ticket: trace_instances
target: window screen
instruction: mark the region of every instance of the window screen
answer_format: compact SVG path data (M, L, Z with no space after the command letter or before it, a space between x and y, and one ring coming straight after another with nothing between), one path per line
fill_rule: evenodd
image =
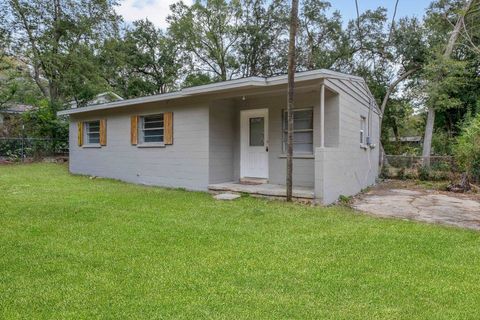
M99 144L100 142L100 121L91 121L85 123L85 129L87 141L87 144Z
M293 110L294 127L293 132L293 153L313 153L313 108L309 108L307 109L301 109ZM283 120L283 139L284 153L287 149L287 140L288 118L287 113L285 110Z
M142 122L140 133L142 143L164 143L164 118L163 114L158 114L156 115L143 116L141 119L141 124Z

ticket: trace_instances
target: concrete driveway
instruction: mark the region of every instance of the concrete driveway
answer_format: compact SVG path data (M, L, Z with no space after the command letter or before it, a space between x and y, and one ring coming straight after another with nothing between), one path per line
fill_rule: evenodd
M367 192L356 197L353 202L353 208L365 212L378 216L413 220L431 223L437 223L471 229L480 230L480 198L477 194L469 195L422 189L413 187L409 188L405 188L397 183L383 183Z

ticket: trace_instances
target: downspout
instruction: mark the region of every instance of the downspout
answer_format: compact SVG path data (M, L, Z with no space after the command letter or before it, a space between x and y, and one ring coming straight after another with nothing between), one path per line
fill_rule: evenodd
M369 109L369 129L370 145L373 145L372 137L372 133L373 125L372 127L373 108L373 102L371 97L368 99L370 100Z
M372 114L373 100L371 95L368 95L369 107L368 120L368 124L367 133L368 131L367 140L367 147L369 168L366 174L365 179L365 184L368 184L368 178L372 170L371 151L373 145L372 142ZM363 83L366 89L367 89L366 83Z
M322 82L320 90L320 140L320 147L323 149L325 146L325 87L324 82Z

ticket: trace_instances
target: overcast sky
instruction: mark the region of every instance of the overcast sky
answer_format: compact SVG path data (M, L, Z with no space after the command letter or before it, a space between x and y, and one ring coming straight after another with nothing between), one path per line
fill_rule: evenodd
M169 13L169 6L178 0L120 0L120 5L116 11L123 16L126 22L131 22L135 20L147 18L160 28L165 28L167 25L165 20ZM397 17L408 16L414 15L418 17L422 17L431 0L399 0ZM332 8L340 11L345 21L349 20L356 17L355 0L330 0ZM387 7L390 18L394 10L395 0L358 0L360 12L380 6ZM190 4L194 0L184 0L185 3Z
M148 18L152 22L159 27L163 28L167 27L166 18L170 12L169 10L169 6L178 0L120 0L120 5L116 10L118 14L122 15L126 22L131 22L136 20ZM184 3L190 4L193 0L184 0Z

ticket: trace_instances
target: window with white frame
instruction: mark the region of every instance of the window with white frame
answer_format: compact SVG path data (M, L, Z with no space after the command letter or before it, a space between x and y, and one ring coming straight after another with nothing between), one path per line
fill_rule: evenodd
M362 145L366 145L367 125L366 121L366 117L362 116L360 118L360 144Z
M141 124L139 132L139 136L141 143L164 143L164 113L160 113L162 114L148 115L140 117L140 124Z
M99 144L100 142L100 121L98 120L96 121L91 121L85 122L85 130L86 140L87 144Z
M305 108L303 109L297 109L293 110L293 152L299 154L313 154L313 108ZM283 116L283 149L285 153L287 150L288 118L286 109Z

